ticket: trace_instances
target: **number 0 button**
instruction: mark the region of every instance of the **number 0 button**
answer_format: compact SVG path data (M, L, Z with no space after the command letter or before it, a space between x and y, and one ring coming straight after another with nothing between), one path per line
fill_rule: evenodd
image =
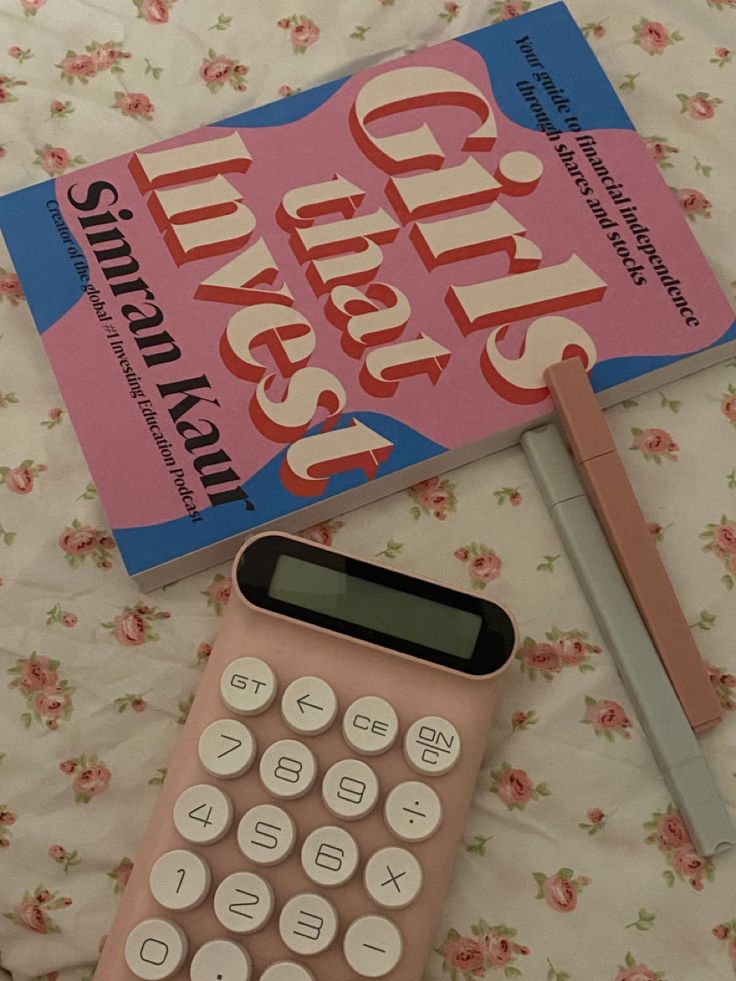
M175 802L173 815L175 827L179 833L186 841L196 844L210 844L218 841L228 833L233 817L233 805L229 798L219 789L207 784L199 784L186 789Z
M233 712L247 716L258 715L270 707L277 693L277 682L273 671L264 661L251 657L244 657L232 662L223 672L220 685L222 697L225 703Z
M142 981L165 981L177 973L186 958L188 946L185 934L179 926L167 920L159 919L149 919L137 925L128 936L125 946L125 960L128 967L135 976Z
M438 776L448 772L457 762L460 752L460 737L454 725L441 717L430 716L419 719L411 726L405 735L404 748L407 761L414 770L423 775Z

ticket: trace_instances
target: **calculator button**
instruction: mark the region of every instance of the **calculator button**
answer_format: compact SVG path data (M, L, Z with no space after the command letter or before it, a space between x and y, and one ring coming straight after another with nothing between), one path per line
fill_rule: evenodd
M220 789L208 784L199 784L188 788L181 793L174 806L173 816L176 829L185 840L194 844L210 844L218 841L228 833L233 817L233 806L231 801Z
M259 865L275 865L287 858L294 846L296 839L296 829L293 819L281 808L271 804L262 804L252 808L242 817L238 827L237 838L240 849L245 857Z
M273 671L264 661L251 657L244 657L232 662L223 672L220 685L222 697L225 703L233 712L247 716L260 714L270 707L277 693L277 682Z
M210 887L211 877L208 865L201 857L192 852L182 849L176 849L161 856L152 867L149 878L149 886L154 899L162 906L169 910L176 911L191 910L200 904L206 896Z
M241 776L251 767L256 754L256 742L248 728L242 723L236 720L227 718L214 721L202 732L199 741L199 758L202 765L209 774L220 778L229 779Z
M398 736L399 724L397 714L391 705L384 699L376 696L364 696L351 703L344 716L342 726L344 738L350 747L356 752L367 755L376 755L386 752L393 744Z
M414 901L422 888L423 876L421 865L415 857L405 849L397 847L387 847L376 852L367 862L364 872L364 882L366 890L376 904L384 909L399 909L407 906Z
M287 726L295 732L306 735L315 735L326 731L333 723L338 712L337 698L331 686L321 679L307 676L295 680L289 685L284 693L281 704L282 717Z
M259 981L315 981L314 975L304 967L293 962L282 962L284 961L272 965L260 976Z
M350 880L355 873L359 860L359 852L355 841L349 833L340 827L326 826L313 830L304 841L301 852L302 865L307 876L316 884L324 887L339 886Z
M372 769L362 761L347 759L334 763L327 772L322 783L322 794L325 805L334 816L347 820L356 820L364 817L371 812L377 801L379 793L378 779Z
M417 720L407 731L404 742L404 750L407 761L412 768L422 775L436 776L449 772L457 761L460 753L460 737L454 725L441 717L429 716Z
M222 926L234 933L252 933L263 927L270 917L274 907L274 895L270 884L260 876L250 872L237 872L230 875L219 884L214 897L214 912Z
M441 801L435 791L426 784L416 781L408 781L393 788L386 799L384 810L385 821L390 830L399 838L406 841L417 842L425 840L434 834L441 823L443 812Z
M338 931L338 918L335 908L331 902L323 897L312 893L303 893L291 898L282 909L279 921L279 931L284 944L294 953L307 956L319 954L328 948L334 940Z
M286 739L278 741L269 746L262 755L260 763L260 776L265 787L274 796L285 799L293 799L306 795L313 785L317 774L317 765L314 755L304 744L295 740Z
M390 920L378 915L366 915L353 922L346 932L343 945L345 957L350 967L363 978L382 978L400 963L403 951L403 940L400 931Z
M250 981L252 974L252 965L250 956L241 945L231 940L223 939L217 939L208 942L195 953L190 966L190 981Z
M186 936L179 926L167 920L155 918L146 920L134 927L127 939L125 946L125 962L135 977L144 981L165 981L173 976L181 967L187 955L188 947Z

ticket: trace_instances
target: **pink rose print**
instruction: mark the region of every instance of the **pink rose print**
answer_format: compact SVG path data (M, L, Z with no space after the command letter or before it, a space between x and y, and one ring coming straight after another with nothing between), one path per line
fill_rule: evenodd
M36 477L41 473L45 472L47 468L44 464L35 464L28 458L15 468L0 467L0 484L5 484L6 488L13 493L23 495L30 493L34 487Z
M137 713L145 711L147 703L141 694L127 693L125 695L114 699L114 704L120 714L126 712L128 708Z
M135 607L125 607L122 612L117 615L113 621L104 622L101 625L112 632L116 640L123 646L139 646L149 641L155 641L159 639L159 635L153 630L152 621L170 618L171 614L165 611L160 611L155 607L150 607L139 602Z
M575 629L567 631L562 631L555 627L545 634L559 656L562 666L578 666L581 671L593 670L593 665L589 663L588 654L601 652L602 648L587 641L588 633Z
M667 137L663 136L654 135L649 137L644 138L646 148L652 158L659 166L663 170L671 168L674 165L668 160L669 156L679 152L679 147L670 145Z
M705 662L708 670L709 679L718 697L722 708L729 711L736 709L736 676L721 668Z
M719 523L708 523L704 532L700 533L699 537L707 543L703 547L703 551L713 552L716 557L721 560L727 571L721 578L726 588L732 589L736 583L736 522L728 519L726 515L722 515Z
M716 107L722 104L723 100L716 97L712 97L706 92L698 92L694 95L690 96L686 94L680 93L676 96L680 103L680 112L688 114L692 119L700 121L714 118Z
M730 932L730 924L723 923L725 924L720 924L712 929L712 934L717 939L722 940L727 938Z
M728 421L734 426L736 426L736 385L729 383L727 393L722 397L721 404L721 410Z
M507 500L512 507L518 507L522 504L523 498L518 487L507 487L505 486L498 490L493 491L499 505L503 505Z
M71 526L67 527L59 536L58 543L64 553L68 565L73 569L82 564L89 555L97 567L106 570L113 566L109 556L111 551L117 547L112 538L101 530L95 529L88 525L82 525L78 519L74 519Z
M197 649L195 666L199 667L205 664L209 659L212 649L212 645L207 642L201 642Z
M111 773L107 766L95 756L87 758L84 755L75 760L75 778L73 784L76 803L88 803L93 797L98 796L107 790L111 779Z
M644 430L632 426L631 432L635 436L630 449L637 449L641 451L645 459L651 459L661 465L663 457L675 462L678 458L676 454L679 450L679 446L675 443L670 433L663 429L657 428L651 428Z
M522 811L530 800L536 801L543 796L550 796L551 792L548 788L546 782L534 786L526 770L511 768L509 763L505 762L497 769L491 771L492 783L489 789L492 793L496 793L509 810L518 809Z
M679 31L670 32L663 24L657 21L649 21L643 16L637 24L633 26L634 35L633 43L638 45L641 49L651 55L662 54L665 48L677 41L684 40Z
M123 857L115 869L106 874L115 882L114 893L118 895L123 893L130 877L133 867L133 863L128 857Z
M493 549L482 543L478 544L473 542L467 546L463 546L454 552L455 557L467 563L467 570L473 588L485 589L488 583L496 578L501 574L502 566L502 561Z
M69 774L75 772L77 765L76 760L65 760L60 763L59 767L62 772Z
M588 876L579 876L575 878L574 870L567 868L560 868L558 872L548 876L540 871L532 874L538 886L537 899L544 899L551 908L557 912L570 913L577 907L578 895L583 887L589 885L591 881Z
M60 407L52 407L47 414L48 418L42 421L41 425L48 429L50 429L60 425L64 415L64 410Z
M62 846L57 844L49 847L48 852L48 856L63 867L65 873L68 873L69 869L80 864L81 860L77 856L77 850L68 851Z
M662 874L669 886L673 886L676 880L687 881L697 891L702 891L704 887L704 880L711 881L715 880L715 868L711 859L703 859L696 853L689 834L679 814L672 804L668 804L666 812L654 812L650 820L644 823L644 827L649 833L645 839L645 843L655 843L660 851L665 855L669 868L665 869Z
M710 63L717 64L719 68L731 63L733 55L733 50L720 46L714 48L715 57L710 59Z
M631 739L631 734L628 730L633 726L633 722L628 718L624 709L618 702L607 699L597 700L587 695L585 699L587 708L582 723L592 725L596 736L602 736L612 743L614 739L614 733L618 733L625 739Z
M516 17L528 11L531 7L531 0L500 0L496 0L489 9L489 14L495 18L491 23L496 23Z
M66 850L60 845L53 845L49 847L48 853L49 857L56 861L62 860L66 854Z
M514 732L527 729L531 725L536 724L539 720L534 710L526 711L517 710L512 714L512 731Z
M56 99L50 103L50 114L51 118L64 118L73 112L74 108L69 100L63 101Z
M583 34L587 39L592 35L597 38L603 37L606 33L606 28L604 27L605 21L609 18L605 18L598 22L587 22L581 29Z
M439 520L446 520L448 513L453 513L456 509L457 500L454 486L449 480L438 477L433 477L407 488L407 492L415 503L410 509L410 513L415 520L420 518L424 514L431 515Z
M553 646L547 643L536 643L533 638L527 636L515 657L520 660L522 672L529 675L530 680L534 680L538 671L546 680L551 680L554 673L559 673L561 667L559 655Z
M661 972L656 972L651 969L642 963L636 964L633 955L628 951L625 960L625 965L619 966L620 970L616 977L615 981L661 981L662 977Z
M344 522L337 520L331 522L309 527L301 533L304 538L326 546L332 546L334 534L341 528L344 527Z
M80 156L72 157L66 149L61 147L54 147L49 144L44 144L44 147L35 149L36 157L35 164L41 167L45 172L51 176L58 176L62 174L74 164L81 164L85 162L84 158Z
M732 969L736 974L736 919L722 923L713 928L711 932L716 939L720 941L727 941L726 950L730 960Z
M47 615L46 625L51 625L55 623L59 623L67 628L71 628L77 625L78 621L78 617L75 613L63 610L60 604L56 603L50 610L46 611Z
M68 721L71 717L73 709L72 696L76 689L70 686L67 681L58 677L59 661L39 656L34 651L29 659L18 659L15 666L7 671L15 677L9 684L9 688L16 688L24 698L28 711L21 714L21 719L26 729L30 727L34 719L38 723L53 731L58 729L60 721Z
M579 822L578 827L587 831L589 835L597 834L605 825L609 816L600 807L588 808L586 812L587 822Z
M143 93L135 93L115 92L115 102L112 107L119 109L123 115L131 117L140 117L148 121L152 121L155 107L148 96Z
M221 615L230 598L232 586L232 582L230 577L226 577L221 574L216 574L213 580L208 587L202 594L208 597L207 602L207 606L213 608L217 616Z
M131 52L122 50L122 42L110 42L100 43L95 41L85 46L84 53L78 53L72 50L67 51L65 58L55 66L61 70L61 78L73 85L75 78L84 84L88 84L90 78L103 71L109 70L113 73L120 74L125 70L120 62L131 57Z
M51 911L72 905L71 897L62 896L57 892L51 892L41 884L32 892L26 892L21 902L11 912L4 915L18 926L39 934L60 933L60 928L48 914Z
M10 832L8 829L16 823L16 814L11 811L5 804L0 804L0 849L6 848L10 847Z
M18 101L16 95L10 90L20 86L25 86L28 82L11 76L0 75L0 105ZM16 50L17 54L10 56L17 57L22 63L23 57L23 53L19 47L13 49L9 49L9 53ZM3 148L2 157L7 152ZM26 57L30 57L29 53Z
M82 82L86 83L88 79L96 74L97 70L94 59L89 53L79 54L70 51L67 56L57 65L61 70L61 77L72 83L75 78L79 78Z
M518 955L524 956L529 953L529 948L516 942L517 930L504 924L492 925L481 919L470 927L469 935L462 935L456 930L450 929L445 940L435 951L443 960L443 971L449 974L454 981L459 975L464 978L485 977L487 968L510 967ZM516 967L506 971L506 976L519 976L521 973Z
M438 16L443 19L445 19L448 23L455 19L458 16L461 5L453 0L445 0L443 5L444 9Z
M295 54L304 54L308 48L318 40L320 35L320 29L311 19L304 15L294 15L287 18L282 18L277 22L277 26L290 32L290 40Z
M134 5L138 8L138 17L144 19L147 23L154 24L166 24L169 20L169 12L176 0L133 0Z
M24 294L17 275L9 272L0 267L0 302L7 299L12 306L17 306L19 302L25 298Z
M20 0L26 16L35 16L37 12L48 0Z
M248 88L243 78L249 71L248 67L232 58L217 54L214 49L209 49L207 58L203 59L199 73L210 92L216 93L227 83L237 91L244 91Z
M696 189L687 187L674 190L675 196L681 208L689 220L694 220L696 216L700 216L709 219L711 216L712 203L702 192Z

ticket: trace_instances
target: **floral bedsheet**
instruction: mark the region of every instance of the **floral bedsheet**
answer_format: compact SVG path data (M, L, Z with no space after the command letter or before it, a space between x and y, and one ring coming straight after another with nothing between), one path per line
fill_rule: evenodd
M437 939L426 969L426 981L510 978L551 981L724 981L736 971L736 853L699 859L674 807L519 449L514 448L306 532L312 538L498 597L518 613L523 637L495 723ZM6 250L0 245L0 977L14 981L88 981L134 859L136 845L165 776L169 753L188 711L231 587L224 566L143 597L126 577ZM0 0L0 191L7 191L292 93L382 59L542 6L544 0L300 0L295 9L273 0ZM736 360L609 410L609 423L725 710L724 724L700 739L728 805L736 813L736 632ZM730 297L736 289L734 143L736 108L736 0L569 0L572 8Z

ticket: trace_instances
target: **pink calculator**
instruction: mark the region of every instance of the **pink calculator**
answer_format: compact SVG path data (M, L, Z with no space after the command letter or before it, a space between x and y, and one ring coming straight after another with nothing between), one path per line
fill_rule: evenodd
M495 602L279 533L253 537L235 558L231 599L186 725L174 749L164 786L137 854L134 867L95 973L96 981L358 981L368 978L420 981L430 954L450 875L501 686L518 638L512 615Z

